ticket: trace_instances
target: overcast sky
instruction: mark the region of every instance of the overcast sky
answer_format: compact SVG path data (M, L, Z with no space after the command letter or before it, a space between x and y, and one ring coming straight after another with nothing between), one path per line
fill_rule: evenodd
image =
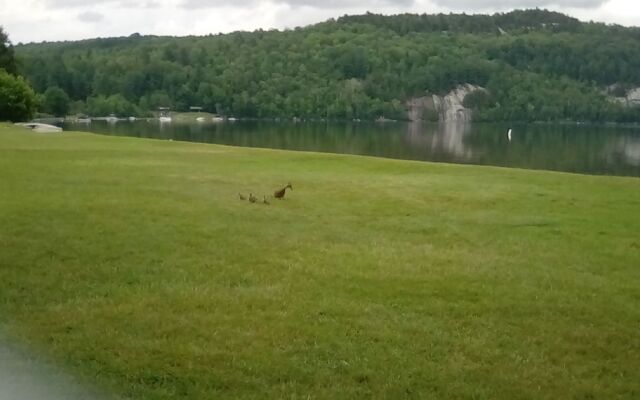
M640 0L0 0L0 24L9 35L13 43L36 41L73 40L96 37L127 36L133 33L181 36L247 30L277 28L291 28L321 21L346 14L357 14L367 12L390 14L405 12L426 13L450 12L489 13L514 9L538 7L560 11L582 19L629 25L640 25Z

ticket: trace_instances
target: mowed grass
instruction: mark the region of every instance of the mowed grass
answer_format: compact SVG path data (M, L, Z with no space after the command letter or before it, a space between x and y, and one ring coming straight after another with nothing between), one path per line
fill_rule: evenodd
M38 134L0 125L0 319L10 337L59 362L82 379L117 395L134 399L356 399L636 399L640 397L640 180L484 167L424 163L349 156L241 148L72 133ZM263 205L239 201L238 192L266 195L290 181L294 187L285 200Z

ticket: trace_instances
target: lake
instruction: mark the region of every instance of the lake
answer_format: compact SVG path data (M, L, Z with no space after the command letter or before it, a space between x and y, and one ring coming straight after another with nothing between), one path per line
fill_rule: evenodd
M223 144L227 145L365 155L401 159L551 170L590 174L640 176L640 128L602 126L530 124L525 125L487 124L439 124L392 122L379 123L369 122L350 123L241 121L218 123L161 123L157 120L113 121L93 121L89 124L66 122L62 126L67 130L89 131L101 134ZM511 141L506 133L512 128Z

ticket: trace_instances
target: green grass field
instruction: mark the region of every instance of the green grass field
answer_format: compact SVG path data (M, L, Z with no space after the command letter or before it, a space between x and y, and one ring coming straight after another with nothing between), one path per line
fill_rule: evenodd
M136 399L358 399L640 399L640 179L414 162L351 156L242 148L74 133L36 134L0 124L0 321L7 336L54 360L82 379L118 396ZM263 205L239 201L237 192L262 196L291 181L293 188L285 200Z
M206 118L207 122L211 122L211 118L217 115L206 112L172 112L171 115L173 121L177 122L194 123L198 117Z

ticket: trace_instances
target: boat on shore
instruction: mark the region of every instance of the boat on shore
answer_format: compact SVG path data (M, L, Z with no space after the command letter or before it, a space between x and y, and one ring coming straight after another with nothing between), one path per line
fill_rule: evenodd
M22 126L30 129L35 132L42 133L58 133L63 131L63 129L57 126L53 125L35 122L30 122L28 123L17 123L14 125Z

